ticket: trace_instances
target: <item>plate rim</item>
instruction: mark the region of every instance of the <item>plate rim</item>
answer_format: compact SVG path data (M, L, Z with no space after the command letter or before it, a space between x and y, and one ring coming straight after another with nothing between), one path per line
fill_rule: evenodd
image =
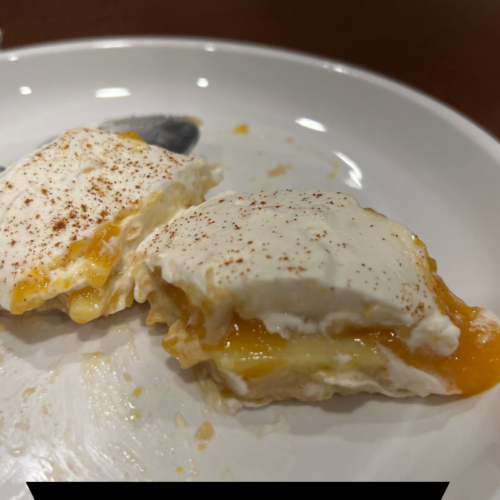
M0 64L5 65L9 60L9 56L16 54L20 59L67 52L75 52L83 50L92 50L143 47L171 48L202 51L206 45L212 45L221 52L233 53L239 53L272 58L315 68L320 68L328 64L327 71L336 71L342 76L355 78L396 94L418 106L423 107L436 118L441 119L449 126L462 133L478 147L492 155L496 163L500 168L500 143L494 137L470 120L452 108L429 96L405 84L368 70L336 60L285 49L271 47L259 44L235 42L208 38L178 37L101 37L95 38L47 43L10 49L0 54ZM109 45L105 47L96 47L100 43ZM333 65L338 66L337 70L333 70Z
M500 167L500 140L491 133L459 111L424 92L398 80L356 65L338 60L290 49L251 42L243 42L236 40L214 38L183 36L140 36L106 37L96 37L73 39L14 47L0 52L0 63L13 62L26 58L52 54L90 50L160 47L162 48L195 49L207 51L207 47L219 52L248 54L263 57L267 57L336 72L376 86L406 99L422 107L465 135L493 157Z

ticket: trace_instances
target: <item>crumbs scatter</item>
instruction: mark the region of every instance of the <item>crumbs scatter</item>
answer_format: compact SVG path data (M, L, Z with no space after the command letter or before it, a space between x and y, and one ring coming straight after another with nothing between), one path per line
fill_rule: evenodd
M188 426L188 422L180 412L176 412L173 420L177 428L187 428Z
M336 162L332 161L330 163L333 168L333 171L330 171L328 174L328 178L331 179L335 178L337 174L340 167L340 165Z
M244 135L249 133L249 127L247 124L243 124L238 126L233 129L233 133L238 134Z
M273 169L268 171L267 176L270 178L286 175L288 171L292 170L292 166L289 164L280 164L275 168Z
M141 419L142 417L142 412L141 410L137 410L130 415L130 420L136 421Z
M208 441L214 437L215 433L213 426L208 422L204 422L204 423L200 425L195 434L194 437L199 440Z
M26 399L33 394L36 390L36 388L32 387L25 390L22 395L24 399Z

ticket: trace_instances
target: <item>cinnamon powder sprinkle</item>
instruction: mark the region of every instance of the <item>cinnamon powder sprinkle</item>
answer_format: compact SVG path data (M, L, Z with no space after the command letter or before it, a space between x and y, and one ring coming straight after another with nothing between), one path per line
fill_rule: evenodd
M411 313L416 319L424 316L424 308L417 305L426 303L423 291L415 287L406 287L404 299L392 292L398 281L401 264L398 260L388 268L384 256L389 254L408 259L400 242L402 233L393 231L397 225L376 213L365 210L353 198L342 193L323 192L313 189L288 189L288 190L225 194L223 198L213 198L198 206L187 210L182 216L150 235L139 247L149 266L167 266L173 282L206 283L208 275L216 287L238 293L244 289L257 289L267 283L292 283L296 280L304 280L311 286L323 287L335 281L335 286L359 290L371 290L384 301L389 295L395 307L405 307L411 303ZM416 282L424 279L425 258L416 256L420 266L407 265L405 272ZM401 226L409 250L414 249L411 233ZM392 234L400 234L399 238L379 238ZM341 284L337 283L338 276L347 276ZM374 230L378 236L375 246Z

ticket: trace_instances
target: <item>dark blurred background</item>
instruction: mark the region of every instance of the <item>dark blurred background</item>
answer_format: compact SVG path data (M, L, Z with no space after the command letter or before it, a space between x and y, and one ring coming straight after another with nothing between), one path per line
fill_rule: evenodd
M402 81L437 98L458 110L500 138L500 0L154 0L0 0L0 27L4 32L3 48L74 38L128 35L160 35L210 37L255 42L317 54L361 66Z

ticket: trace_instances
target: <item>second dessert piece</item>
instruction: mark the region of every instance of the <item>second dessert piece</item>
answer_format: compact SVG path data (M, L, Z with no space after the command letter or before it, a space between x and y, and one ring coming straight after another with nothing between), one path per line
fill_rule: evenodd
M102 315L111 314L131 305L133 298L133 284L129 269L138 244L157 227L169 222L185 208L202 202L208 189L217 183L205 161L196 157L176 154L147 144L134 133L110 134L92 127L81 127L69 131L56 140L11 165L0 177L0 308L18 315L31 310L58 308L66 312L78 323L85 323Z
M500 326L494 313L468 306L451 293L437 274L435 261L428 256L424 244L405 227L370 209L363 209L350 195L309 190L288 190L253 194L225 194L186 211L184 215L146 239L137 250L142 261L136 267L136 300L152 304L148 323L165 322L170 328L163 344L167 351L178 358L184 369L202 362L223 394L244 402L261 403L292 398L310 401L326 399L334 393L378 392L390 396L478 393L500 381Z

